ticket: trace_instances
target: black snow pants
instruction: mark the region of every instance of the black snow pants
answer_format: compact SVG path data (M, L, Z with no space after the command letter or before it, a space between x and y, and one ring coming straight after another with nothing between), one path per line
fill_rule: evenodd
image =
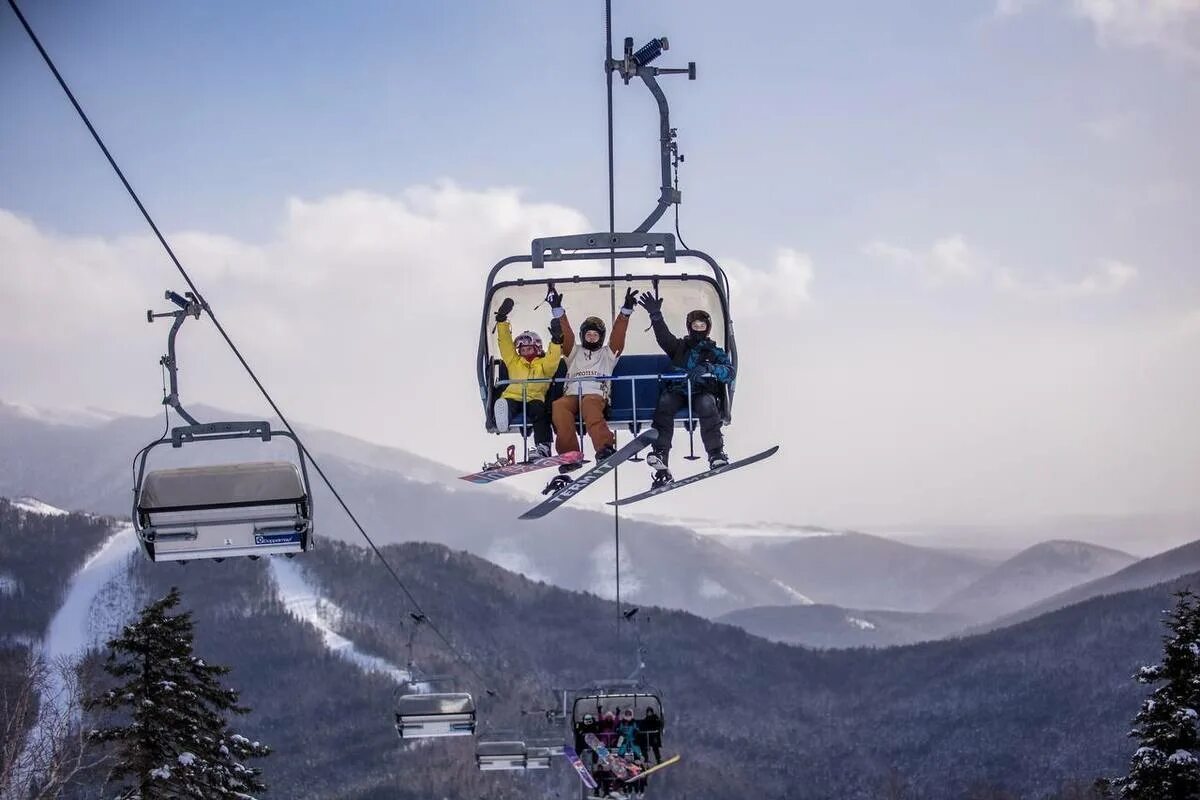
M514 419L525 410L528 417L526 422L532 426L534 442L538 445L545 444L549 446L552 442L551 421L544 402L540 400L530 400L523 404L520 400L507 398L509 418Z
M724 450L724 441L721 429L723 424L716 396L707 392L697 392L692 395L692 413L699 420L700 434L704 449L709 455ZM652 427L657 431L658 437L653 447L654 452L666 454L671 450L675 416L678 411L687 408L688 400L684 391L668 388L661 393L653 416Z

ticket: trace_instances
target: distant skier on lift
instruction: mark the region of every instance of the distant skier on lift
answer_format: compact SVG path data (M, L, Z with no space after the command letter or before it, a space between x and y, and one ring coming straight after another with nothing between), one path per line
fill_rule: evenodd
M546 296L554 317L560 321L563 335L562 352L566 362L563 396L554 401L552 410L557 452L561 454L581 450L576 428L577 417L581 416L594 448L597 462L602 462L615 452L615 435L603 417L609 401L610 382L598 378L611 375L624 348L629 319L633 312L637 291L631 288L627 291L624 302L613 323L612 335L605 347L606 327L604 321L594 316L587 317L580 325L578 343L562 306L563 296L551 285ZM564 473L550 482L543 493L555 492L571 481ZM563 473L576 469L580 465L565 465L559 469Z
M687 335L682 338L675 337L667 326L661 310L663 300L645 291L637 301L649 314L657 342L676 368L685 370L687 374L675 379L665 379L653 417L652 426L659 435L646 461L654 472L653 486L658 487L674 481L668 465L676 412L688 406L688 382L690 378L692 412L698 418L702 442L708 456L710 470L727 465L730 461L725 452L719 401L723 386L732 383L736 373L727 353L711 339L712 319L706 311L699 309L689 312L686 318Z
M562 356L561 320L553 317L550 328L552 335L550 347L545 350L539 334L526 330L514 338L507 318L514 305L512 298L505 298L495 313L497 342L500 354L508 372L509 384L495 404L494 411L498 430L507 430L509 419L524 410L526 423L532 427L535 445L535 457L548 457L551 453L551 433L550 416L546 409L545 398ZM518 382L539 379L546 382L522 383Z

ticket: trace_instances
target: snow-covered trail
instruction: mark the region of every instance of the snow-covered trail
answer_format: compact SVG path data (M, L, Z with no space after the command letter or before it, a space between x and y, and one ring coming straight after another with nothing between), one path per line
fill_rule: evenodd
M367 672L378 672L386 675L398 684L410 682L411 677L408 671L393 664L385 659L359 651L352 642L339 634L332 627L343 613L338 606L320 595L318 590L308 582L301 567L290 559L273 557L268 561L277 589L277 596L293 617L314 627L321 635L326 648Z
M134 613L134 598L127 581L119 582L131 556L137 552L138 542L131 525L125 524L116 530L71 578L64 600L50 622L40 646L40 654L49 668L47 690L40 698L38 720L31 730L18 764L32 766L34 752L44 751L45 743L41 737L53 734L47 730L48 719L63 719L66 714L77 714L80 709L67 707L72 699L66 671L71 671L88 649L100 643L128 620ZM18 769L11 786L23 786L30 776ZM106 591L110 584L121 587L117 592ZM33 513L54 513L38 509Z

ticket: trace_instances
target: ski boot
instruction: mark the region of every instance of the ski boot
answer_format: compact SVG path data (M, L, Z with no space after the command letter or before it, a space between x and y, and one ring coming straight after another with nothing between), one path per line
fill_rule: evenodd
M615 444L611 444L596 450L596 459L597 463L602 462L612 456L616 451Z
M653 451L646 458L647 465L653 470L652 489L667 485L673 482L673 477L667 466L667 458L665 453Z
M726 466L730 463L730 460L723 450L715 450L708 454L710 470Z

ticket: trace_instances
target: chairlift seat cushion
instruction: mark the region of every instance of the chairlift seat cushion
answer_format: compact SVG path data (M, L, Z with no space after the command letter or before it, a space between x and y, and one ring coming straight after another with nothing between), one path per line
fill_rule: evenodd
M161 512L300 503L307 499L298 468L293 463L281 461L242 463L158 470L146 474L139 497L139 512Z

